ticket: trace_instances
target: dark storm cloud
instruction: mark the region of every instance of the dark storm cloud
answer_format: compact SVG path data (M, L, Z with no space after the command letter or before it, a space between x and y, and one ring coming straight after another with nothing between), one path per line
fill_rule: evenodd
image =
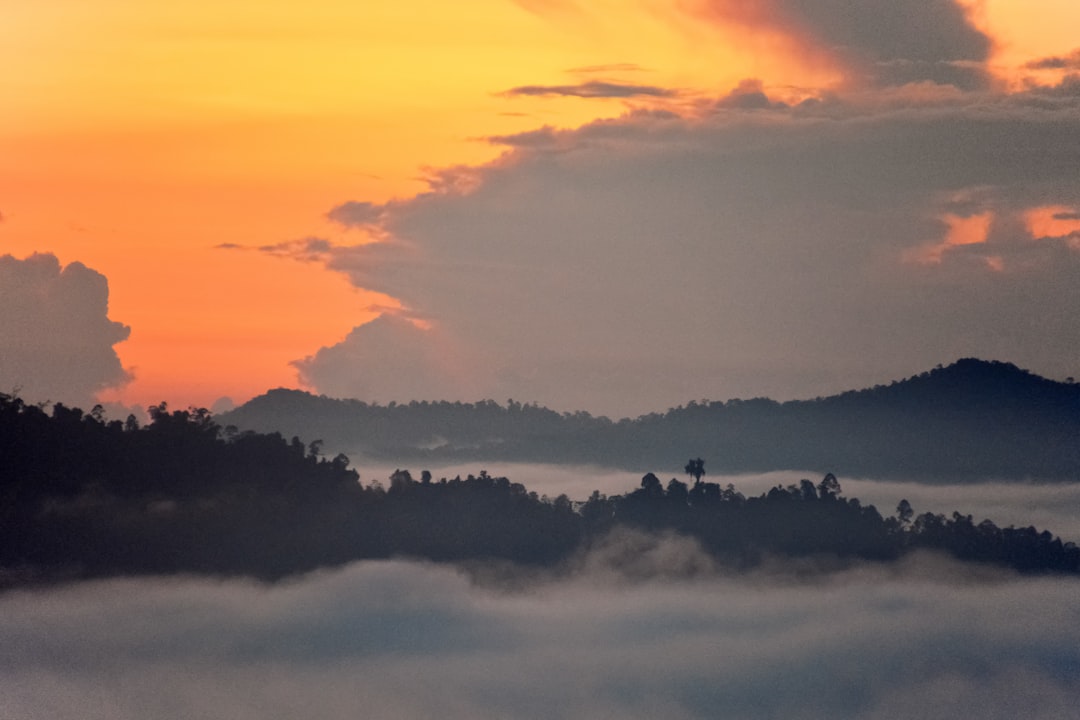
M527 590L503 591L488 578L479 587L451 569L398 562L362 563L272 587L237 581L177 580L116 581L0 597L0 692L7 715L32 720L228 717L289 718L541 718L861 718L1057 718L1071 716L1080 687L1075 670L1080 660L1080 594L1075 580L1018 580L924 556L898 566L858 566L825 573L810 563L771 566L759 573L730 578L692 564L700 552L684 540L618 537L578 564L577 574L560 581L524 582ZM665 571L674 557L688 573ZM627 568L627 550L645 551Z
M987 77L982 65L988 59L992 41L971 23L963 6L953 0L866 0L859 2L836 0L805 2L798 0L772 0L750 3L733 0L705 0L704 6L712 16L725 23L736 23L752 30L778 31L813 51L822 51L842 62L855 79L885 86L928 81L972 89L986 86Z
M103 275L77 262L62 266L53 254L34 254L22 260L6 255L0 257L0 391L9 392L18 388L20 397L29 401L57 401L90 408L98 391L125 384L131 377L123 368L113 346L129 337L130 328L108 318L108 281Z
M465 366L494 368L482 396L533 400L559 407L622 415L659 410L695 397L806 397L900 378L964 356L1000 359L1058 378L1076 374L1079 253L1071 236L1034 241L1023 219L1031 207L1071 207L1080 193L1080 97L1047 88L1010 96L951 91L924 96L920 88L828 97L786 109L751 82L734 90L770 111L727 107L692 121L661 113L637 112L570 130L545 129L507 138L509 153L487 166L447 169L434 178L431 192L384 206L380 228L388 241L333 248L326 256L327 266L348 274L356 285L388 293L427 318L466 350ZM950 217L989 217L985 242L950 244Z
M570 85L531 85L514 87L499 94L507 97L522 96L557 96L587 98L623 98L646 97L672 97L678 93L671 89L648 85L629 84L614 82L591 81L583 83Z

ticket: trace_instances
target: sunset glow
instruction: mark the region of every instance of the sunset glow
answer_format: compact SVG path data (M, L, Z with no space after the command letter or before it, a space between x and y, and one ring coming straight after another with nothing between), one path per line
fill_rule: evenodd
M729 3L486 0L394 2L222 0L167 4L128 0L8 2L0 37L0 133L0 254L54 253L63 264L79 261L109 279L109 317L131 327L130 337L115 349L135 379L98 397L135 407L160 401L207 406L223 395L242 401L273 386L297 386L295 361L341 341L385 307L410 302L355 282L329 259L307 262L269 256L256 248L318 236L343 247L361 242L363 231L327 219L328 211L347 200L403 204L426 192L431 174L454 166L483 167L508 149L486 140L547 128L568 130L635 111L659 117L710 118L716 103L746 79L758 80L762 98L792 104L854 86L847 56L824 45L815 28L762 6L763 17L735 18ZM1021 0L966 2L973 25L993 38L988 73L1017 92L1030 82L1058 83L1068 70L1024 69L1025 63L1074 51L1080 6L1066 0L1046 0L1035 13ZM938 244L891 255L937 263L950 247L984 241L995 213L991 209L967 216L947 215L948 235ZM1057 236L1080 230L1072 206L1041 205L1024 216L1032 236ZM428 328L439 323L437 307L416 308Z

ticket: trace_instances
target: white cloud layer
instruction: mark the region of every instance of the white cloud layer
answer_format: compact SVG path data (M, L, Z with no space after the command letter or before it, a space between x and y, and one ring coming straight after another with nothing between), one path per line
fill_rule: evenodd
M807 566L781 567L738 578L706 573L693 579L664 576L630 582L610 568L620 548L607 548L611 556L595 555L569 580L526 584L525 591L475 585L449 568L399 562L361 563L277 586L190 579L113 581L0 596L0 714L25 720L241 718L506 718L952 718L956 717L1054 719L1072 716L1080 689L1080 588L1075 580L1019 579L923 557L895 567L864 566L821 574ZM693 558L693 546L677 542L651 546L651 552Z
M108 283L103 275L77 262L62 266L53 254L34 254L22 261L9 255L0 256L0 391L9 393L17 388L19 396L28 401L59 401L89 409L98 391L123 384L130 379L112 346L128 338L130 328L108 318Z

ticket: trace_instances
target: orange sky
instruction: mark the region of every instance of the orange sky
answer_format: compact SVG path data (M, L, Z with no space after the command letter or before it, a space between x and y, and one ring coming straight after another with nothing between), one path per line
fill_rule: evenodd
M574 83L585 77L571 69L628 62L638 66L588 76L684 89L680 102L725 92L744 77L761 77L768 86L808 86L828 81L831 70L720 42L717 34L658 1L420 0L357 3L353 0L190 0L184 3L149 3L142 0L1 0L4 19L0 31L0 184L0 253L54 252L64 264L78 260L109 277L111 318L132 326L131 338L117 347L122 363L134 371L134 382L107 397L138 406L160 401L207 406L223 394L241 401L270 387L297 384L291 361L311 354L373 316L368 306L393 300L353 289L343 276L258 254L214 250L222 242L259 246L310 236L342 237L346 232L323 218L332 206L349 199L381 202L421 191L424 168L483 162L499 152L477 138L527 130L546 124L567 127L624 111L622 101L505 97L498 92L520 85ZM994 63L1004 76L1024 60L1072 50L1080 9L1073 0L1040 0L1038 13L1022 0L987 0L979 5L979 24L999 41Z

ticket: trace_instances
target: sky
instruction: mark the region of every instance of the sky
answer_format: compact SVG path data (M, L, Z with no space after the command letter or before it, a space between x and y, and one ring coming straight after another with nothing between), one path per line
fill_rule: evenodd
M942 719L961 717L1046 720L1075 716L1080 656L1080 595L1075 578L1023 578L930 556L916 556L889 566L859 565L835 568L773 563L734 578L716 569L691 540L623 534L581 558L559 579L511 577L502 585L477 568L472 579L451 567L399 561L363 562L269 586L238 579L154 578L88 582L51 590L9 592L0 597L0 708L6 716L36 720L222 717L267 719L304 717L456 718L733 718Z
M1007 361L1059 380L1076 375L1080 344L1080 145L1080 7L1068 0L904 0L804 3L793 0L500 0L353 2L342 0L193 0L182 5L113 0L1 0L0 65L13 70L0 75L0 389L35 401L224 407L280 385L372 401L510 399L617 416L635 415L702 398L815 396L904 377L968 355Z

